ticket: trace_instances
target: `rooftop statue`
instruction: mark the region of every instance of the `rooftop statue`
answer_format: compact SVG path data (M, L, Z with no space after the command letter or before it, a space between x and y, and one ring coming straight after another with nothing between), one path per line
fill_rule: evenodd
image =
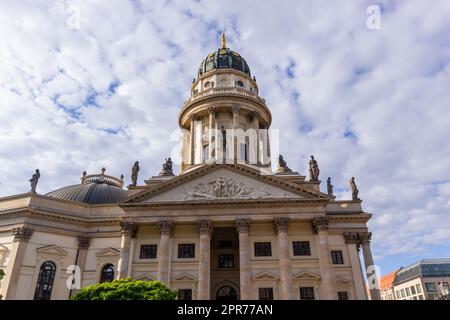
M159 175L162 176L173 176L173 163L170 157L165 159L165 163L161 166L163 166L163 168Z
M311 155L311 159L309 162L309 167L310 181L319 181L319 174L320 172L317 161L315 160L313 155Z
M139 165L139 161L136 161L133 166L131 176L132 184L130 185L135 186L137 185L138 175L140 169Z
M355 178L353 177L352 176L349 182L352 193L352 200L355 201L361 200L358 197L359 191L357 187L355 182Z
M333 196L333 185L331 183L331 177L328 177L327 182L327 191L328 195Z
M278 162L278 166L277 173L279 173L292 172L292 171L287 165L287 164L282 155L279 155Z
M36 189L40 175L39 169L36 169L35 173L33 174L31 179L29 180L31 185L31 192L36 193Z

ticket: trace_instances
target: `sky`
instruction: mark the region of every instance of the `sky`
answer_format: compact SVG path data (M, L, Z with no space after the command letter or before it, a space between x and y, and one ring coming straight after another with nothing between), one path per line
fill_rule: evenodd
M450 104L450 2L445 0L383 1L232 1L20 0L0 0L0 188L0 197L29 191L29 178L37 167L42 173L37 190L41 195L63 186L79 183L82 172L98 173L104 165L107 174L118 176L122 173L129 184L131 167L136 159L141 163L140 182L159 172L164 161L178 146L178 114L190 91L190 86L202 59L220 46L220 34L226 32L228 47L238 52L246 59L273 116L272 129L278 129L280 136L279 148L290 168L306 175L310 155L314 155L320 166L323 192L326 178L331 176L337 199L351 199L348 178L355 176L364 210L374 214L368 225L372 234L372 252L382 275L423 258L450 258Z

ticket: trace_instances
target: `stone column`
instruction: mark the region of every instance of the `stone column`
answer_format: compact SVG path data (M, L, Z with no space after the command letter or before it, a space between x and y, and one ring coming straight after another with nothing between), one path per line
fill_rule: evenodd
M253 111L255 112L252 112L252 126L254 131L255 129L256 137L256 146L251 146L254 153L255 151L256 153L255 159L257 165L261 163L260 156L260 152L259 133L259 118L261 113L257 111Z
M361 263L359 258L358 249L358 245L359 241L357 233L344 233L343 235L346 243L349 254L353 277L354 281L354 285L356 293L356 300L367 300L367 296L366 292L364 279L361 268Z
M215 130L215 119L216 111L215 107L208 107L209 117L209 132L208 139L209 143L208 150L210 162L214 160L213 150L216 148L213 148L213 136L216 140L215 135L216 137Z
M250 258L250 244L249 237L250 223L250 219L238 219L235 224L237 231L239 235L239 248L240 270L240 300L248 300L252 299L251 294L251 281Z
M158 280L167 285L168 285L169 277L170 252L171 243L171 239L174 229L174 225L172 221L159 221L160 235L160 240L158 254L158 263L157 280Z
M278 240L279 267L281 286L281 299L286 300L293 300L293 285L291 264L290 253L290 249L288 237L289 218L276 218L273 222L274 229L277 234Z
M378 279L374 267L374 263L372 255L370 246L371 236L371 231L366 233L360 233L359 236L361 243L363 254L364 259L367 278L370 292L371 300L381 300L381 298ZM368 279L373 279L373 288L370 288L372 282Z
M18 281L21 271L26 248L27 244L33 233L33 229L25 226L11 229L14 236L14 242L12 246L10 255L8 261L9 261L4 271L5 273L5 277L2 284L4 299L9 300L15 299L15 295L17 287ZM37 266L38 269L40 266Z
M335 278L332 266L331 258L331 254L329 249L328 236L328 229L329 219L326 217L318 217L313 220L312 224L314 231L318 234L319 242L319 260L321 275L321 279L322 291L324 295L323 300L337 300L337 294Z
M199 257L199 266L198 283L197 300L210 300L210 248L211 234L213 229L212 224L210 220L202 220L197 222L197 227L200 234Z
M190 117L190 165L193 165L195 162L195 131L194 126L195 119L194 114L191 114Z
M78 249L76 261L75 265L79 267L80 275L79 273L80 279L79 278L80 284L81 289L83 286L83 279L84 269L86 264L88 249L90 244L90 240L91 238L87 236L79 236L78 239ZM76 295L80 290L75 288L71 290L70 289L69 297Z
M130 255L130 246L131 238L136 231L137 227L135 223L131 222L121 222L120 224L122 237L121 242L120 256L118 264L117 273L117 279L124 278L128 276L128 272Z
M232 109L233 121L232 125L233 125L232 147L233 153L234 151L233 157L234 161L232 162L236 163L237 161L239 148L238 150L237 139L237 138L235 130L237 130L239 126L239 119L240 107L238 106L233 106Z

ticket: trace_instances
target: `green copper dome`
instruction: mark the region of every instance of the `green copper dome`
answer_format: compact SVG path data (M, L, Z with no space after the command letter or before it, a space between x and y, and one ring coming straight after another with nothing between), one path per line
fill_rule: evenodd
M237 52L233 51L226 47L225 37L226 36L222 35L222 48L220 48L216 51L209 54L202 62L199 68L198 75L199 77L203 74L212 70L219 69L224 69L229 68L243 72L250 76L251 76L250 70L246 62Z

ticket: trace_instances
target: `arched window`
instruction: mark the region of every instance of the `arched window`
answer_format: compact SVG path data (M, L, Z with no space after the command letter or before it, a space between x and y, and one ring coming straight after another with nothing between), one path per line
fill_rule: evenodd
M56 264L50 261L45 261L40 268L36 289L35 291L34 300L50 300L54 281L56 270Z
M114 280L114 276L115 272L114 267L112 264L107 264L102 268L100 281L101 283L106 282L110 282Z
M209 160L209 145L205 145L203 148L203 162L205 162Z

